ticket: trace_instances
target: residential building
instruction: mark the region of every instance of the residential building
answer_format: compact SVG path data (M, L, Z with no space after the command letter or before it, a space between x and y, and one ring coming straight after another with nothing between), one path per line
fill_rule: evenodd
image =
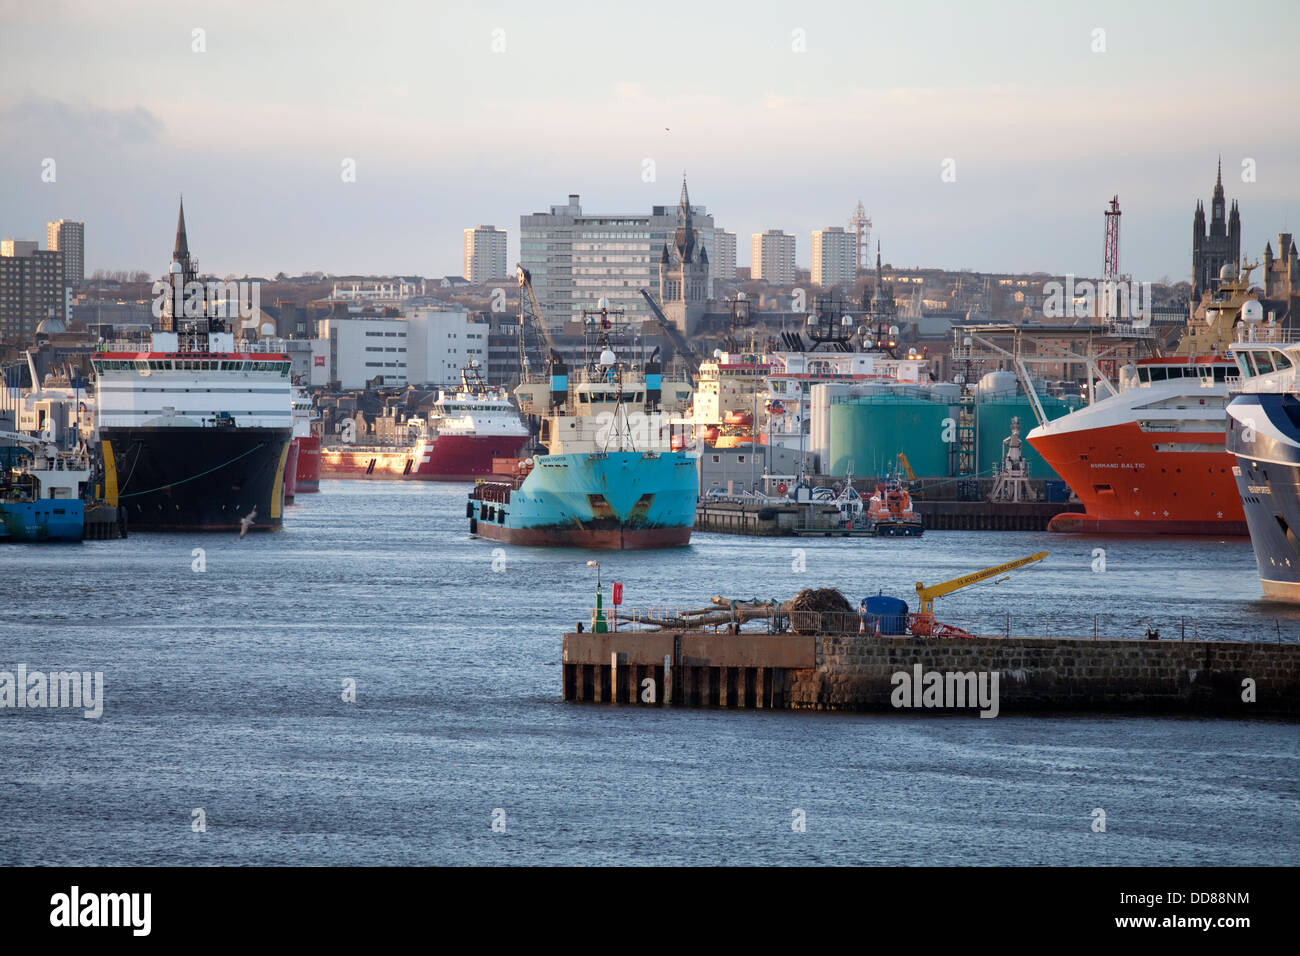
M507 233L491 225L482 225L464 230L464 277L471 285L507 278L510 274L507 268Z
M64 280L63 252L39 249L36 241L6 239L0 242L0 341L18 344L30 343L41 323L51 319L65 325L70 317L70 299Z
M47 223L47 249L62 252L64 256L64 280L67 287L74 288L81 284L84 279L84 223L66 220Z
M751 240L751 278L764 280L772 284L781 285L793 284L796 280L795 269L795 237L777 229L771 229L761 233L753 234Z
M678 224L678 208L670 206L653 206L649 213L584 213L578 194L571 194L566 205L551 205L549 212L520 216L521 264L529 271L544 319L552 326L581 318L582 310L595 310L603 297L612 309L623 310L629 319L648 319L652 315L639 291L655 289L662 247L672 244ZM714 223L702 205L691 208L697 247L713 259ZM708 277L706 295L712 295L712 276Z
M856 233L845 231L843 227L834 226L811 232L811 281L813 285L828 288L855 281L858 256Z
M713 271L713 277L731 283L736 280L736 266L737 238L735 232L714 229L714 250L712 254L711 263Z

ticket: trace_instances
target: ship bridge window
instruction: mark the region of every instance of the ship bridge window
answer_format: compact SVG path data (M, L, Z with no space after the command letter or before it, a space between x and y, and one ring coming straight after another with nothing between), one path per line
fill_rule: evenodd
M1266 374L1275 371L1271 357L1267 351L1260 351L1252 354L1258 369L1258 374Z
M1150 381L1155 382L1167 380L1167 369L1164 367L1154 366L1149 368L1150 377Z
M1239 367L1244 377L1251 377L1255 375L1254 367L1249 352L1238 352L1235 356Z
M1213 370L1214 382L1226 382L1227 376L1227 368L1223 366L1216 366Z
M1272 354L1275 366L1275 370L1279 371L1293 367L1292 363L1286 354L1275 350Z

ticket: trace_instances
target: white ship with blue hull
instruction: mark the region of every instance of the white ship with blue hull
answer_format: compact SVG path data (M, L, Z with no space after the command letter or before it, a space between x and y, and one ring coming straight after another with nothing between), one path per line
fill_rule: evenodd
M1243 340L1232 344L1232 353L1243 375L1227 408L1226 448L1237 459L1233 472L1241 497L1265 597L1300 604L1300 385L1296 371L1300 366L1300 342L1285 342L1296 334L1260 324L1261 308L1255 301L1243 310Z

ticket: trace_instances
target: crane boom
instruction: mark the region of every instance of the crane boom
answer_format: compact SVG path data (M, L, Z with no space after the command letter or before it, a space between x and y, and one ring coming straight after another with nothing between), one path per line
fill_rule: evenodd
M901 452L897 454L897 460L902 466L909 481L915 481L917 479L909 460L906 454Z
M1033 555L1022 558L997 566L985 569L928 587L921 582L915 583L916 592L921 603L921 614L932 614L934 598L948 594L965 587L1043 559L1048 556L1048 552L1040 552Z
M702 360L679 330L675 324L668 320L649 292L644 288L639 290L640 294L644 297L661 328L671 341L676 352L686 358L688 363L687 373L690 385L694 388L697 382L697 373L691 369L697 370Z
M521 375L530 367L543 369L552 353L558 353L555 342L541 312L541 308L532 285L530 272L521 265L517 263L516 276L519 288L520 312L520 340L519 344Z

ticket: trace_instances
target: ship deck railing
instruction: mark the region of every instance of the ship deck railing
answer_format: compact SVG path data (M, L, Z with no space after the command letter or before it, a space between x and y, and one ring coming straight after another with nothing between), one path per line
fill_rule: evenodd
M1292 344L1300 342L1300 327L1293 327L1271 326L1264 324L1248 324L1241 327L1245 334L1238 338L1234 338L1234 344L1252 345L1257 344Z
M241 354L248 353L286 354L285 340L270 339L268 340L235 340L233 351ZM139 339L122 339L110 340L103 343L103 351L114 353L143 353L153 351L151 337L146 336ZM212 352L203 354L226 354ZM185 335L181 334L182 341Z

